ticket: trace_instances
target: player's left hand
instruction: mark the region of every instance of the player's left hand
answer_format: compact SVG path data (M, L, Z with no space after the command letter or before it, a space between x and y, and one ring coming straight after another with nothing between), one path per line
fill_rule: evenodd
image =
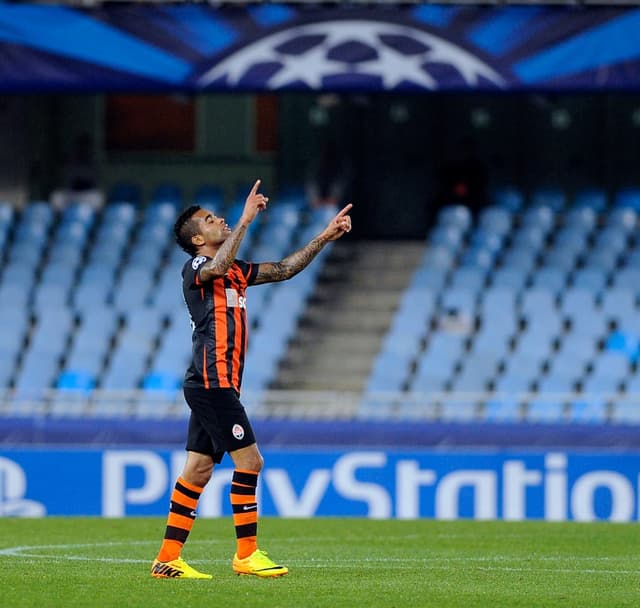
M351 231L351 218L348 214L353 206L350 202L340 211L337 214L329 223L326 229L324 230L323 235L328 241L336 240L341 237L346 233Z

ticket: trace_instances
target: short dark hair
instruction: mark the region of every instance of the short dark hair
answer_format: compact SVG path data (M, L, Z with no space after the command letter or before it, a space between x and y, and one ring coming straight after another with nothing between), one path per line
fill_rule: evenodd
M197 248L192 241L192 237L198 234L196 223L193 219L194 214L202 208L198 205L192 205L183 211L178 217L174 225L174 231L176 243L186 252L192 256L197 253Z

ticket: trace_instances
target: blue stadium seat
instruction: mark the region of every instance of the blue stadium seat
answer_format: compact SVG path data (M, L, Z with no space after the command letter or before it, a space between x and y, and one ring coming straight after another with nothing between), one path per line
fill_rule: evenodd
M565 207L567 203L567 195L561 188L553 187L548 187L544 188L537 188L532 192L531 199L531 203L533 207L547 207L556 212L562 211Z
M634 363L638 356L638 351L639 341L638 336L620 331L613 331L607 338L604 345L604 350L606 351L619 353L625 356L630 362Z
M519 370L515 369L506 371L496 378L494 385L494 391L499 394L504 398L510 401L515 401L520 394L529 392L537 373L536 369L538 365L537 362L535 366L532 370Z
M618 263L620 256L619 252L606 248L599 248L589 251L584 257L583 262L584 268L592 268L603 271L607 275L614 271Z
M572 361L585 363L595 356L598 335L591 333L583 333L572 331L564 337L558 350L555 355L554 360L560 360L565 356L568 362Z
M542 317L546 318L557 315L555 295L551 290L543 288L532 288L524 290L520 296L520 310L522 315L525 319L533 317Z
M529 402L526 407L525 417L528 422L537 423L559 423L565 420L565 404L552 399L543 399L537 398Z
M638 225L638 215L640 209L626 208L615 208L605 215L605 225L608 228L616 228L627 235L632 235Z
M555 332L547 330L543 332L536 328L532 330L528 329L521 333L516 343L514 350L514 355L519 355L533 359L541 362L548 358L552 350L554 341L557 335Z
M502 267L506 269L513 269L526 276L532 272L537 263L537 256L533 251L528 249L519 248L506 250L502 258Z
M574 200L574 206L580 210L585 209L591 210L595 212L601 212L607 207L608 201L606 193L601 188L588 188L577 191Z
M96 387L96 380L95 376L83 370L76 370L68 369L60 374L56 382L56 386L57 390L80 393L87 395Z
M513 212L519 211L524 204L524 196L521 190L512 186L505 186L494 190L490 197L493 204Z
M569 406L569 421L573 423L602 424L607 421L607 403L601 399L591 397L586 394L583 398L572 401Z
M589 361L593 358L595 348L593 343L588 351L577 355L567 350L558 350L549 360L548 372L547 376L540 381L539 390L560 391L575 390L576 384L582 377Z
M613 287L602 293L601 307L605 318L616 321L619 326L623 326L626 322L638 316L636 294L631 288Z
M422 262L418 269L419 270L427 268L437 269L447 271L454 265L456 254L450 248L440 245L430 245L425 248L422 258Z
M496 255L495 251L477 246L471 246L463 253L461 260L461 268L468 270L466 271L473 270L477 272L482 272L483 277L486 276L487 272L494 266Z
M371 371L365 383L365 391L370 392L402 391L408 377L412 360L412 355L394 352L383 352L376 357Z
M507 235L511 230L513 223L513 215L509 210L499 207L486 207L479 212L478 223L478 227L482 232L500 237L501 238Z
M576 372L572 373L561 373L557 371L553 371L548 374L539 380L537 384L537 392L544 394L550 393L557 394L568 394L574 392L576 388L576 380L578 375Z
M476 401L472 399L458 398L447 398L442 401L440 412L440 420L447 422L463 422L467 423L473 421L477 416L478 406Z
M636 295L640 292L640 268L632 267L626 267L615 272L612 277L612 287L617 288L621 288L632 289Z
M614 199L614 205L617 207L622 207L631 208L640 211L640 189L632 187L617 190Z
M453 391L478 393L487 391L489 387L489 383L492 379L498 366L499 359L498 355L492 355L488 352L477 355L469 355L464 358L464 362L460 373L453 379L451 387Z
M485 403L484 410L484 420L488 422L504 423L509 422L519 422L522 418L521 404L518 400L511 398L493 398Z
M527 208L522 215L521 222L522 226L539 228L544 234L547 234L555 224L555 214L553 209L547 205L531 206Z
M427 288L435 292L439 292L443 287L447 279L448 271L436 268L423 267L415 271L410 280L409 288Z
M571 277L572 285L573 287L584 288L590 290L597 295L601 294L607 283L607 273L601 269L593 268L583 268L575 271Z
M538 378L544 361L543 357L524 352L515 351L506 359L504 372L496 380L496 385L495 390L499 392L529 391L533 382Z
M533 273L531 277L531 287L537 289L539 288L549 290L555 295L561 294L564 290L569 275L568 271L561 268L550 266L542 266Z
M615 225L610 225L600 229L595 235L593 247L597 249L604 248L619 254L623 252L627 248L629 236L626 231Z
M447 248L452 252L457 251L461 248L464 238L463 230L456 226L437 226L429 233L428 241L431 246L441 246Z
M509 343L516 330L502 327L499 330L492 328L487 329L484 325L483 328L475 334L469 355L470 356L476 355L484 357L496 356L500 360L507 356L509 349Z
M163 183L156 186L151 195L150 202L152 203L171 203L174 207L179 208L183 206L183 196L181 187L178 184L166 182L168 183Z
M582 389L585 394L591 394L597 398L603 398L607 395L611 395L618 392L620 389L624 375L621 377L617 377L601 374L603 373L593 373L588 375L582 384Z
M459 314L465 314L471 321L475 315L477 295L475 294L478 293L471 288L459 287L451 287L444 290L441 296L441 309L444 311L455 311Z
M147 374L144 378L142 387L145 392L153 393L157 396L162 396L168 399L174 399L182 384L182 376L172 373L155 371Z
M441 227L452 227L459 230L461 232L465 232L470 228L472 221L471 213L467 207L462 205L450 205L440 209L437 216L437 224Z
M539 225L535 224L523 225L511 234L512 242L514 247L530 249L536 253L539 253L546 244L547 236L547 231L542 228Z
M528 275L517 268L503 267L496 270L490 275L491 285L493 287L502 287L510 289L514 291L518 291L522 289L527 281Z
M584 206L577 206L567 211L564 216L565 223L565 227L570 228L576 228L585 233L590 233L596 225L598 218L598 214L597 210L588 205Z

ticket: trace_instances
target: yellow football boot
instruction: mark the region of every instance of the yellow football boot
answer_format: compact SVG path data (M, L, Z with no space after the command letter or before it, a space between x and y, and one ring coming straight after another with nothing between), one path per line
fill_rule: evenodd
M151 571L151 576L155 578L172 578L195 579L212 579L212 575L199 572L187 564L182 558L180 558L167 562L162 562L156 559L153 563Z
M288 574L288 568L284 566L275 564L271 559L267 557L267 553L260 550L256 550L249 556L243 559L239 559L235 553L232 566L235 573L239 575L253 575L264 578L269 577L276 577Z

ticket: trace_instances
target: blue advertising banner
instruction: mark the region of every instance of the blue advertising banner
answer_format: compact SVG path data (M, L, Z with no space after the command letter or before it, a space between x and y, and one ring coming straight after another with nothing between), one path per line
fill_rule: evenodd
M640 453L560 451L448 451L424 450L408 451L375 449L355 450L286 450L264 449L267 465L259 481L258 498L262 514L289 517L340 516L410 519L419 518L505 520L538 519L552 521L635 521L639 519L638 498L640 475ZM160 449L31 449L0 450L0 516L88 515L110 517L166 514L171 489L184 464L185 451ZM201 517L231 515L228 495L232 469L228 460L219 466L201 499L198 510Z
M195 91L334 90L448 90L471 89L497 90L520 89L636 89L640 83L640 9L602 6L510 6L502 7L422 5L346 7L342 6L262 4L236 6L107 4L92 9L17 3L0 3L0 90L176 90Z

